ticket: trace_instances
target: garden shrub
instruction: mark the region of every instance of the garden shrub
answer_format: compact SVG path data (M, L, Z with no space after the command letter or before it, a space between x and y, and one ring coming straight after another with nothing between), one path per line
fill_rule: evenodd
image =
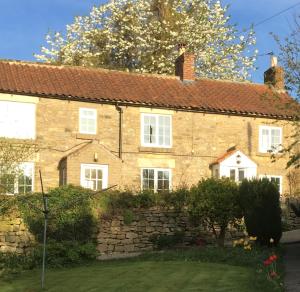
M282 233L281 213L280 202L280 196L279 191L276 185L265 178L260 180L254 179L250 181L244 180L240 187L240 203L243 213L248 234L251 236L256 236L259 243L263 245L270 245L270 241L274 240L275 245L279 243Z
M90 195L90 191L82 188L69 185L51 190L48 194L49 220L48 219L47 238L59 241L69 241L88 242L92 240L96 231L97 223L93 208L93 203ZM43 209L42 205L43 205L41 194L34 194L32 195L28 195L26 199L29 203L25 204L20 202L19 207L26 224L28 225L30 232L34 234L40 243L42 240L44 221L44 214L33 206Z
M184 231L183 231L177 230L179 231L175 231L173 235L164 235L166 234L160 235L154 235L150 240L155 246L156 248L160 250L166 248L170 248L175 246L179 244L184 242L184 235L185 235Z
M190 192L188 188L180 188L170 192L166 192L161 194L161 201L163 201L163 203L162 204L168 207L171 207L178 211L184 210L182 209L185 207L186 207L189 197Z
M235 225L238 219L241 218L241 210L238 203L238 187L236 183L227 178L218 179L212 178L207 179L202 179L196 186L191 189L190 200L188 208L191 217L196 224L202 224L211 230L215 237L219 246L224 246L226 231L229 225Z
M88 261L96 259L97 254L96 247L94 242L86 242L84 243L76 241L61 241L49 240L47 244L47 266L53 268L57 268L66 266L82 264ZM42 245L39 246L32 255L35 259L35 262L41 263L42 259Z
M34 257L33 253L29 254L6 253L1 253L0 251L0 278L5 278L9 279L14 277L14 275L19 274L22 270L27 269L25 270L32 269L38 266L38 259Z
M95 238L97 227L97 217L95 207L95 198L90 190L69 185L53 189L47 194L48 198L48 206L49 210L47 232L47 265L51 267L56 267L79 263L96 258L97 254ZM2 269L13 272L22 268L27 269L33 268L39 266L42 260L42 247L44 223L43 204L43 198L41 193L37 193L24 196L16 196L6 199L11 208L1 209L3 215L13 210L17 211L21 215L29 230L35 237L37 241L31 253L24 255L11 254L5 255L0 255L3 259L3 265Z

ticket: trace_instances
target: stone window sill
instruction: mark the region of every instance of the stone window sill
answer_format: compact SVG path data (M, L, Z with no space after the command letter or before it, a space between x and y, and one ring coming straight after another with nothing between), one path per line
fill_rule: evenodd
M89 140L94 140L98 137L96 135L90 134L85 134L77 133L76 135L76 139Z
M169 148L153 147L139 147L139 152L152 153L173 153L173 148Z
M274 157L272 156L278 157L283 156L283 153L264 153L258 152L257 151L256 156L261 157Z

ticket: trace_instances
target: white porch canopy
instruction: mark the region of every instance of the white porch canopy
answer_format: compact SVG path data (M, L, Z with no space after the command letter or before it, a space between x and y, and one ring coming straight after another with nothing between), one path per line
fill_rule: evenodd
M220 157L210 165L212 172L213 177L218 178L224 177L228 177L237 182L241 182L244 179L251 179L257 176L257 164L253 161L250 158L240 151L235 149L227 151L224 155Z

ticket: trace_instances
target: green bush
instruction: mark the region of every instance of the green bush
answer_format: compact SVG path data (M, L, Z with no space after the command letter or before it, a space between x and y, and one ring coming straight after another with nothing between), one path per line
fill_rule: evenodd
M27 270L32 269L38 266L38 259L33 256L35 255L31 254L26 254L6 253L5 254L0 252L0 277L9 279L14 277L14 275L19 274L22 270L26 269Z
M261 180L254 179L250 181L244 180L240 187L240 205L242 209L248 234L251 236L257 236L257 241L263 245L269 245L272 238L275 245L279 243L282 233L281 213L280 202L280 195L277 186L265 178Z
M81 243L77 241L66 241L58 242L54 240L49 240L47 244L47 249L46 253L47 259L47 268L57 268L81 264L93 260L95 260L97 255L96 246L94 242ZM19 274L23 270L30 270L41 266L42 262L42 257L43 247L41 243L33 249L31 253L26 254L6 253L0 253L0 276L7 278L13 277L14 275Z
M47 267L59 267L72 264L78 264L88 260L95 259L97 254L96 245L94 241L97 228L97 219L95 207L96 199L91 191L82 188L69 185L51 190L48 194L48 203L49 213L47 233ZM16 196L11 199L7 198L7 204L4 197L3 202L12 207L4 209L4 215L13 210L20 213L30 232L34 235L37 240L37 244L33 249L31 253L25 256L13 254L1 255L0 259L3 260L3 265L2 270L8 271L12 273L21 269L30 269L39 266L42 261L42 244L44 224L43 203L43 198L41 193L22 196Z
M189 197L190 192L188 188L180 188L171 192L166 192L161 194L161 197L162 205L164 205L168 207L172 207L176 210L179 211L186 207Z
M92 240L96 229L97 223L93 208L93 203L90 195L90 191L82 188L69 185L51 190L48 194L49 220L48 219L47 237L54 240L61 241L69 241L88 242ZM41 194L33 194L26 197L27 203L19 202L19 208L26 223L29 228L30 232L34 234L40 243L42 240L44 221L44 217L43 213L33 206L43 209L43 203Z
M49 240L47 247L47 266L52 268L56 268L73 265L77 265L88 261L96 259L97 254L96 247L96 243L92 242L81 243L77 241L63 241L59 242L54 240ZM35 251L33 255L35 262L41 263L42 259L42 245L40 245Z
M175 246L181 243L183 243L184 239L184 235L185 235L184 231L174 231L176 232L172 235L154 235L150 240L155 246L157 249L162 250L160 249L170 248Z
M208 178L210 179L204 179L199 182L197 186L191 189L191 196L188 208L191 217L195 223L204 225L212 231L217 241L218 245L223 246L227 229L229 224L236 224L237 219L241 218L241 211L238 202L238 186L228 178L220 179Z

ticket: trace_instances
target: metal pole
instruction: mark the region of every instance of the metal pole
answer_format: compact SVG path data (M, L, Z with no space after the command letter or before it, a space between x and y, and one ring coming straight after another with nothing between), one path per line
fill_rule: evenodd
M43 250L42 267L41 284L41 288L44 289L45 277L46 259L46 248L47 230L48 212L48 199L46 195L45 197L44 191L42 177L41 170L39 170L40 180L42 193L43 197L43 201L44 209L43 211L44 215L44 225L43 244Z
M48 212L47 207L48 203L48 199L46 196L44 200L44 205L45 209L44 210L44 226L43 243L43 251L42 268L42 273L41 284L41 288L44 289L45 278L45 274L46 256L46 246L47 232L47 228Z

